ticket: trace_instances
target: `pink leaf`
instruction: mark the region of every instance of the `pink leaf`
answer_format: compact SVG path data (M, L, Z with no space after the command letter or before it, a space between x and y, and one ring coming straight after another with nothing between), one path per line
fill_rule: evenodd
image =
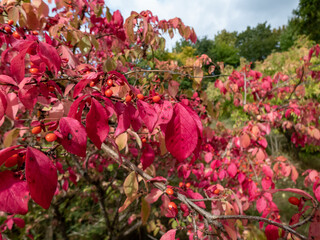
M34 148L28 147L27 149L26 158L25 173L27 182L30 190L31 198L42 207L46 209L50 208L51 201L53 197L57 187L57 171L55 166L48 156L47 156L42 152Z
M140 116L142 120L145 124L149 131L152 132L155 125L157 121L158 117L156 111L152 105L144 101L138 100L137 102L137 106Z
M291 166L292 172L291 171L291 176L292 182L293 180L296 184L296 181L299 175L295 167L293 166Z
M96 100L92 98L91 106L90 110L87 115L86 120L86 129L88 136L95 145L100 149L102 143L106 138L109 132L108 120L108 116L106 111L104 107Z
M165 138L166 145L167 149L174 157L178 159L178 161L182 161L191 155L191 154L195 149L197 145L198 141L198 129L196 124L194 120L190 114L182 104L179 103L175 105L174 110L173 116L171 120L168 124L166 129Z
M153 149L150 144L145 144L141 157L140 161L141 161L143 167L143 171L144 170L152 164L155 158L155 153Z
M7 171L0 172L0 180L1 178L0 187L0 210L8 213L17 214L26 214L28 211L29 192L27 184L25 181L20 180L20 178L16 176L14 172L9 171L5 170Z
M283 191L286 192L291 192L296 193L300 195L305 196L305 197L314 201L316 200L311 196L311 195L304 191L299 189L293 188L287 188L285 189L274 189L267 191L269 192L273 194L273 193L280 192L280 191L283 192Z
M179 90L179 85L181 85L177 82L173 80L172 79L169 83L168 87L168 91L171 96L174 97L176 96Z
M320 186L318 186L315 190L314 193L316 198L320 203Z
M202 195L198 193L194 192L190 189L188 189L187 192L188 196L193 199L203 199ZM203 203L205 202L195 202L195 204L202 208L206 208L205 204Z
M60 69L61 65L61 60L59 55L56 49L52 46L46 43L42 42L40 42L38 46L38 54L41 59L48 67L50 71L57 75L57 74Z
M69 152L73 154L77 155L81 157L85 157L86 155L87 135L84 127L80 122L75 119L68 117L64 117L60 119L59 125L60 129L60 133L62 134L63 138L61 141L62 146Z
M262 197L258 199L256 205L256 207L259 213L263 212L267 206L267 202L265 198L263 197Z
M233 163L231 163L228 167L227 171L230 177L233 177L231 178L235 177L235 176L237 173L237 168L235 164Z
M240 139L240 145L242 148L246 148L249 147L250 143L250 138L248 134L245 133L241 135L239 139Z
M167 182L167 179L161 176L156 176L158 177L155 177L149 180L146 181L148 182Z
M13 78L9 77L11 76L4 75L0 75L0 81L1 83L15 85L15 86L17 85Z
M172 229L170 230L163 235L160 239L161 240L175 240L176 230L177 229Z
M145 197L145 200L150 204L151 204L157 201L159 197L163 194L163 192L157 188L153 188L149 194Z

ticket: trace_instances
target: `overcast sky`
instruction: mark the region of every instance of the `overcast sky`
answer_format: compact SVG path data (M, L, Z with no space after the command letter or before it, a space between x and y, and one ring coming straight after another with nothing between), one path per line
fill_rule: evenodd
M240 32L244 30L249 26L254 27L259 23L267 22L273 29L286 24L289 18L292 14L292 10L297 8L299 0L106 0L106 5L113 11L119 9L124 17L127 18L132 10L139 12L143 10L151 10L153 14L158 16L159 20L177 17L181 18L184 23L194 28L198 37L208 36L211 40L217 32L225 29L228 31L236 31ZM167 47L170 49L179 38L175 38L172 40L167 39Z

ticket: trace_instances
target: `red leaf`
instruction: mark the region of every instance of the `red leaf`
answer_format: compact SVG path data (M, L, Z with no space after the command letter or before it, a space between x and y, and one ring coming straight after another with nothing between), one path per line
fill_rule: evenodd
M48 67L50 71L57 75L57 74L60 69L61 64L61 60L59 55L56 49L52 46L46 43L42 42L40 42L38 46L38 54L41 59Z
M167 149L174 157L178 159L178 161L182 161L191 155L191 154L195 149L197 145L198 141L198 129L196 124L194 120L190 114L182 104L179 103L175 105L174 110L173 116L167 126L165 134L165 140Z
M13 76L19 84L21 82L24 77L25 73L25 58L26 52L24 51L14 57L11 61L10 66L11 76Z
M155 153L153 149L150 144L145 144L145 146L142 153L140 160L142 164L143 168L143 170L144 170L152 164L155 158Z
M309 234L308 239L310 239L319 240L320 238L320 233L319 229L320 223L320 210L317 210L310 224L309 230Z
M10 157L15 154L20 152L21 151L25 149L22 149L16 150L14 149L18 147L22 145L14 145L16 146L12 146L1 150L0 153L0 166Z
M42 207L46 209L50 208L51 201L53 197L57 187L57 171L55 166L48 156L47 156L42 152L34 148L28 147L27 149L25 171L26 179L30 190L31 198Z
M77 120L73 118L68 117L64 117L60 119L59 125L60 129L60 133L62 134L63 138L61 141L62 146L69 152L73 154L77 155L81 157L85 157L86 155L87 135L84 126Z
M13 218L14 223L20 228L24 228L25 224L24 220L20 218Z
M157 121L155 125L155 126L163 124L167 124L171 119L173 114L173 108L171 102L165 100L160 104L156 104L155 103L154 108L158 115Z
M250 138L248 134L244 133L240 136L239 140L240 138L240 145L242 148L246 148L250 146Z
M87 115L86 120L86 129L88 136L95 145L100 149L101 147L102 142L104 142L109 132L108 120L108 116L106 111L104 107L96 100L92 98L91 106L90 110Z
M150 204L151 204L157 201L159 198L163 193L162 191L156 188L153 188L149 194L145 197L145 200Z
M92 80L97 79L97 78L99 75L98 73L94 72L90 72L90 73L83 76L83 80L82 78L76 85L74 89L73 98L76 98L84 88L84 87L88 85Z
M142 120L145 124L149 131L152 132L155 125L158 119L158 115L157 115L156 111L152 105L144 101L138 100L137 102L137 106L140 116Z
M15 173L6 170L6 171L0 173L0 210L8 213L17 214L26 214L28 211L29 192L27 185L25 181L20 180L20 178L15 176Z
M4 117L7 107L7 101L6 97L2 91L0 91L0 120Z
M38 91L38 87L36 85L35 87L31 87L20 89L18 93L19 97L20 100L27 109L31 110L33 109L35 104L36 104L38 95L39 95Z
M273 225L267 225L265 229L265 234L267 238L267 240L277 240L279 238L278 227L277 227Z
M116 137L127 130L130 126L130 122L131 118L130 113L130 108L124 104L120 102L117 102L115 105L116 111L117 113L118 123L114 136Z
M176 230L177 229L172 229L170 230L163 235L160 239L161 240L175 240Z

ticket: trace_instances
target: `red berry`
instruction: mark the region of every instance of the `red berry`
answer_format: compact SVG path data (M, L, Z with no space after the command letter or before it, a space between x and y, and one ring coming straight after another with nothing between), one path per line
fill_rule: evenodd
M113 91L111 89L107 89L105 92L105 94L107 97L111 97L113 95Z
M94 87L96 85L95 81L91 81L90 83L90 87Z
M294 197L290 197L288 200L291 204L299 206L298 205L300 204L300 200L298 198Z
M174 192L172 188L168 188L167 187L166 192L168 195L173 195Z
M129 103L130 101L131 103L132 97L129 95L127 95L125 99L125 102Z
M48 142L52 142L56 140L57 140L57 135L53 133L48 133L45 137L45 138Z
M168 208L171 210L177 210L177 205L173 202L171 202L168 204Z
M153 99L152 97L153 102L158 103L160 100L161 99L160 96L156 95L157 96L153 96Z
M17 31L16 31L14 32L13 32L12 36L17 39L20 39L21 37Z
M217 195L220 193L220 189L215 189L214 192L214 194L218 194Z
M38 35L39 33L36 31L32 31L33 36L34 35Z
M107 81L107 85L111 87L112 85L113 87L113 80L112 79L108 79Z
M144 99L144 95L142 94L137 94L137 98L140 100L143 100Z
M15 166L17 164L19 155L17 154L15 154L13 155L6 160L5 165L5 166L9 168Z
M49 86L48 87L49 92L54 92L55 91L55 87L51 85Z
M13 25L14 23L14 21L13 20L9 20L8 23L9 25Z
M7 26L4 28L7 33L11 33L11 27Z
M143 138L141 139L142 143L146 143L147 142L146 138Z
M39 68L30 68L29 71L31 74L37 74L39 70L37 69Z
M41 131L41 126L37 126L35 127L31 130L32 134L39 134Z
M181 183L180 181L179 186L181 189L184 185L184 183L182 182Z
M186 185L186 188L190 188L191 184L192 183L187 182L189 183L186 183L185 187Z

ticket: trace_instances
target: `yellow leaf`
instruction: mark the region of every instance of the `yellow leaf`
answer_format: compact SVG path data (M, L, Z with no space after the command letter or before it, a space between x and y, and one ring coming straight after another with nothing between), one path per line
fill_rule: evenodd
M120 151L125 148L127 144L128 136L126 132L125 132L121 134L115 139L116 144L118 145L119 151Z
M127 177L125 180L123 185L124 191L127 197L131 199L136 198L138 190L138 182L136 176L136 174L133 170Z

